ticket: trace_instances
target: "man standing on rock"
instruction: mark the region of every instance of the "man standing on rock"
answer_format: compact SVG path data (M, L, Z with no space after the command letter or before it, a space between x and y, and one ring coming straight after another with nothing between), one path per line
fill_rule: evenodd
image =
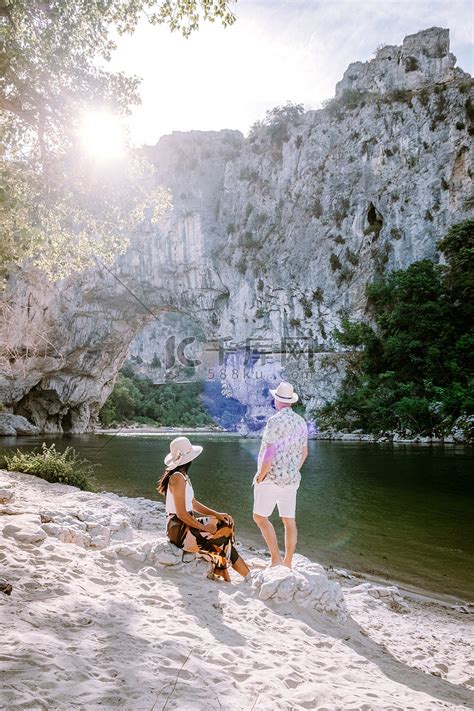
M254 500L253 517L261 532L271 554L271 566L284 565L291 568L293 555L296 547L297 531L295 517L297 492L301 478L300 470L308 454L307 441L307 428L305 420L293 410L292 405L299 399L292 385L282 381L275 390L270 390L277 413L269 418L263 433L261 446L258 459L258 469L253 481L254 489ZM269 519L276 505L285 528L285 554L282 560L274 528Z

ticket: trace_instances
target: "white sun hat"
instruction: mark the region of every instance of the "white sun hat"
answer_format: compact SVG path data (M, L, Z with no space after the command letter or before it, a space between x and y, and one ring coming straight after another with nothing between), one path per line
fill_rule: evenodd
M270 389L270 393L274 399L280 402L288 404L292 404L298 401L299 397L294 391L293 387L290 383L286 382L281 382L275 390Z
M190 441L187 437L181 436L174 439L170 444L170 453L165 457L164 462L167 468L171 469L189 462L193 460L201 454L203 450L203 447L198 445L192 445Z

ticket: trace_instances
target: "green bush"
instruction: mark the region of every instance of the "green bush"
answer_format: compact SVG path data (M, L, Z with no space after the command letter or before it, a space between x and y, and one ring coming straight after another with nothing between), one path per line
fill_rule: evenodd
M317 220L321 217L323 213L321 201L317 197L314 201L312 208L312 214Z
M287 104L267 110L264 121L256 122L250 129L249 137L252 143L260 136L268 136L272 145L276 149L273 155L274 158L281 157L281 147L290 139L290 130L292 126L296 126L301 123L304 112L304 108L302 104L294 104L288 101Z
M342 264L338 256L333 253L331 253L330 258L330 264L333 271L335 271L342 268Z
M242 243L244 248L250 249L254 249L260 246L260 244L259 240L254 238L252 233L251 231L247 231L243 234L243 238Z
M360 107L365 106L367 102L373 100L377 95L374 93L357 90L345 90L340 96L323 102L323 106L330 116L334 116L336 118L341 118L344 114L345 110L351 111Z
M247 269L247 261L245 257L241 255L241 257L237 263L236 266L238 272L243 275L246 273Z
M61 483L77 487L83 490L95 491L96 487L94 477L94 471L98 465L94 465L85 459L81 459L76 451L71 447L67 447L64 452L57 452L54 442L49 448L44 441L40 451L36 450L29 452L18 450L13 453L4 453L4 461L8 470L22 472L34 475L52 483Z
M357 266L359 263L359 259L358 255L348 248L347 247L346 254L347 258L352 265Z
M102 424L106 427L119 424L138 423L156 426L203 426L215 423L208 414L201 400L202 383L166 383L162 385L155 385L150 379L135 376L131 370L126 367L119 373L113 390L100 412L99 417Z
M324 292L322 288L321 287L317 287L314 291L313 289L312 297L313 301L320 303L324 300Z

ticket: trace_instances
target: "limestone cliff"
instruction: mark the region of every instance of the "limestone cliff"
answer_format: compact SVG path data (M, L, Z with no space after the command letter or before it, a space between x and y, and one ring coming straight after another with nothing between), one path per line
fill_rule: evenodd
M167 375L190 376L189 360L198 358L197 376L222 381L224 392L248 404L248 421L257 423L266 413L265 389L283 375L293 379L309 409L333 397L344 373L345 355L337 350L330 335L343 309L356 317L363 317L365 284L382 271L404 267L421 258L437 259L436 242L451 225L474 214L470 156L474 106L471 77L455 67L455 58L449 52L449 31L433 28L405 38L401 47L382 47L371 62L351 64L336 88L336 97L321 110L283 115L253 128L247 140L237 131L175 133L144 149L156 166L156 183L171 188L175 209L156 229L144 223L112 270L100 269L48 286L37 272L26 271L11 279L5 297L3 324L10 357L2 362L1 398L18 413L28 417L45 431L83 431L90 426L113 385L115 374L129 353L135 368L161 380ZM180 348L184 336L196 341Z

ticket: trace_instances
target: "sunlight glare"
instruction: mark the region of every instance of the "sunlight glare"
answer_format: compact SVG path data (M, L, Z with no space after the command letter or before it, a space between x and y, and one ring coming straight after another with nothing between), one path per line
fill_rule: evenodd
M124 153L125 141L124 129L119 118L111 113L104 111L92 111L84 114L79 132L82 145L86 149L88 153L100 160L108 160L120 157Z

